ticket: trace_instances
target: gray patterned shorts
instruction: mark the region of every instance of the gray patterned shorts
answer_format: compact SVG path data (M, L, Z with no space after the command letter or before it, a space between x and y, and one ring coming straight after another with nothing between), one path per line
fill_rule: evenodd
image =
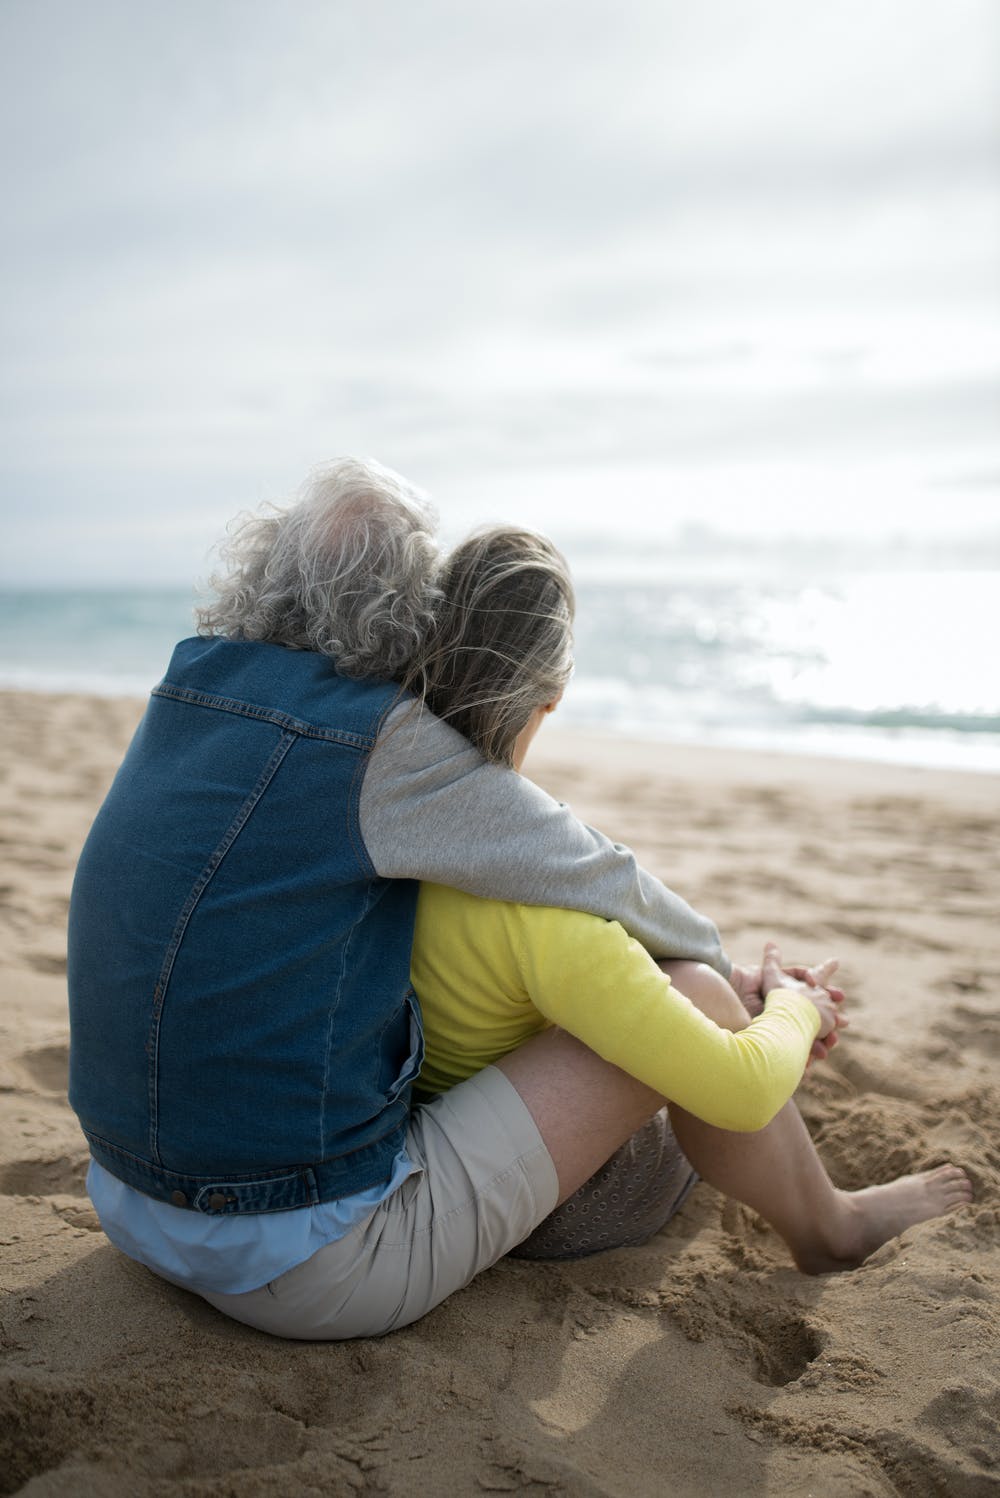
M510 1251L513 1257L536 1259L573 1259L610 1249L642 1244L673 1216L699 1178L679 1148L665 1107L627 1141L583 1186L545 1218L530 1236Z

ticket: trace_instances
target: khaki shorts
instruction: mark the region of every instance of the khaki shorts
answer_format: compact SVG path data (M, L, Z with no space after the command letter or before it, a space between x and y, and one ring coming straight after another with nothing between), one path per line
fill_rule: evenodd
M327 1340L379 1335L414 1322L525 1239L555 1206L558 1190L555 1167L527 1107L503 1073L491 1066L428 1103L414 1108L405 1147L417 1171L360 1226L262 1288L241 1295L203 1294L204 1299L238 1321L286 1338Z

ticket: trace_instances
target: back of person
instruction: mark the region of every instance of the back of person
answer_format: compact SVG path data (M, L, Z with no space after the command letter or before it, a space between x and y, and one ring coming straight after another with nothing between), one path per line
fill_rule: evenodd
M70 1095L97 1159L116 1176L154 1197L206 1211L272 1211L341 1196L385 1179L406 1127L409 1084L419 1062L419 1023L407 982L416 884L376 878L358 828L359 786L382 720L400 694L392 684L347 680L321 654L254 642L191 638L178 646L82 853L71 904L69 962L72 1039Z

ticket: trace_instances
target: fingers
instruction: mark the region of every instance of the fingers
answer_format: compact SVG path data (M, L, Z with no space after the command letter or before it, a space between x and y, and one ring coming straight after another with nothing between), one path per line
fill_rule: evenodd
M807 982L814 986L829 988L828 980L839 967L838 959L831 957L821 963L807 969L805 977Z
M812 965L786 963L782 957L780 949L776 942L770 941L765 944L763 968L769 968L773 965L778 967L785 975L814 986L827 987L827 981L837 969L839 965L839 959L831 957L818 964Z
M828 1047L836 1042L835 1031L849 1024L841 1009L845 998L843 990L831 984L830 980L839 967L839 960L832 956L810 967L784 965L778 944L772 941L765 945L762 972L761 991L766 994L776 987L806 985L822 1014L832 1021L828 1035L818 1042ZM825 1059L825 1048L821 1057L817 1052L816 1059ZM796 980L789 984L788 979Z
M777 943L769 941L765 943L762 967L766 968L770 966L782 967L781 953Z
M783 971L789 976L806 983L811 987L825 989L835 1004L842 1004L846 998L844 990L832 984L829 980L839 967L839 959L831 957L821 963L811 966L785 965Z
M838 1042L836 1031L832 1031L826 1037L814 1039L806 1066L812 1062L825 1060L832 1049Z
M775 987L780 986L784 970L782 964L780 951L776 943L770 942L765 944L761 975L761 989L765 994Z

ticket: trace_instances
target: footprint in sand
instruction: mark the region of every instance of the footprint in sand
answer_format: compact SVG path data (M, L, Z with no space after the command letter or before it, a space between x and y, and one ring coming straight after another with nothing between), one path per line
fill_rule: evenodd
M100 1220L96 1212L89 1202L82 1202L78 1197L65 1195L55 1195L48 1198L49 1203L58 1216L69 1226L73 1228L98 1233L102 1231Z
M847 919L840 918L828 921L819 930L832 941L841 938L865 944L879 944L883 950L911 953L915 951L942 952L950 950L948 943L929 936L926 931L917 931L897 926L877 923L854 917Z
M822 1353L826 1340L825 1333L788 1309L751 1301L735 1308L731 1323L748 1339L753 1356L753 1375L760 1383L772 1387L782 1387L799 1379Z
M89 1159L85 1153L75 1157L63 1156L52 1159L35 1159L10 1162L0 1167L0 1195L17 1196L70 1196L81 1198L86 1197L85 1182Z
M665 1299L665 1307L687 1337L698 1342L716 1336L726 1343L742 1362L746 1362L754 1379L767 1387L782 1387L799 1379L823 1352L828 1334L787 1303L770 1299L765 1278L746 1277L727 1281L714 1276L710 1284L699 1283L700 1276Z
M40 1090L65 1096L68 1084L69 1049L65 1042L55 1042L23 1053L13 1062L30 1080Z
M46 974L61 975L67 972L67 960L65 954L43 953L27 953L25 960L34 971Z
M955 1003L947 1010L937 1026L938 1032L946 1038L959 1043L966 1054L970 1051L980 1051L983 1056L992 1058L1000 1056L1000 1021L991 1010L964 1003Z
M928 1494L932 1493L947 1494L951 1498L986 1498L997 1491L995 1452L997 1448L995 1436L991 1446L981 1441L970 1447L949 1442L947 1450L935 1449L929 1444L898 1431L881 1430L872 1443L896 1492Z
M855 1095L874 1094L916 1103L922 1102L926 1097L926 1084L922 1078L909 1080L897 1070L893 1071L890 1065L879 1067L867 1063L855 1054L837 1052L836 1060L837 1074L852 1088Z
M240 1480L244 1473L257 1490L278 1493L318 1491L311 1453L321 1450L322 1491L352 1493L360 1487L357 1460L344 1460L328 1439L318 1438L293 1414L272 1403L265 1390L244 1390L242 1418L235 1419L228 1407L212 1408L217 1395L207 1376L199 1380L186 1368L176 1371L165 1368L152 1401L149 1387L140 1383L102 1381L97 1394L92 1387L23 1374L0 1384L0 1492L12 1494L52 1472L54 1486L44 1491L93 1494L184 1490L242 1492L251 1488ZM183 1440L179 1440L173 1406L187 1411ZM301 1460L309 1471L296 1470Z
M995 1395L970 1387L958 1385L943 1390L923 1409L920 1419L943 1434L956 1446L984 1465L992 1468L996 1465L995 1455L1000 1449L1000 1406L997 1406ZM991 1412L990 1404L997 1413Z
M943 974L938 981L942 991L948 987L962 994L988 993L1000 987L1000 972L969 969Z
M903 1494L947 1494L951 1498L984 1498L996 1492L995 1461L988 1447L980 1443L970 1449L953 1446L943 1451L883 1424L873 1430L842 1419L801 1418L742 1405L731 1411L748 1430L815 1458L820 1451L828 1456L851 1457L855 1466L850 1486L842 1486L840 1492L889 1492Z

